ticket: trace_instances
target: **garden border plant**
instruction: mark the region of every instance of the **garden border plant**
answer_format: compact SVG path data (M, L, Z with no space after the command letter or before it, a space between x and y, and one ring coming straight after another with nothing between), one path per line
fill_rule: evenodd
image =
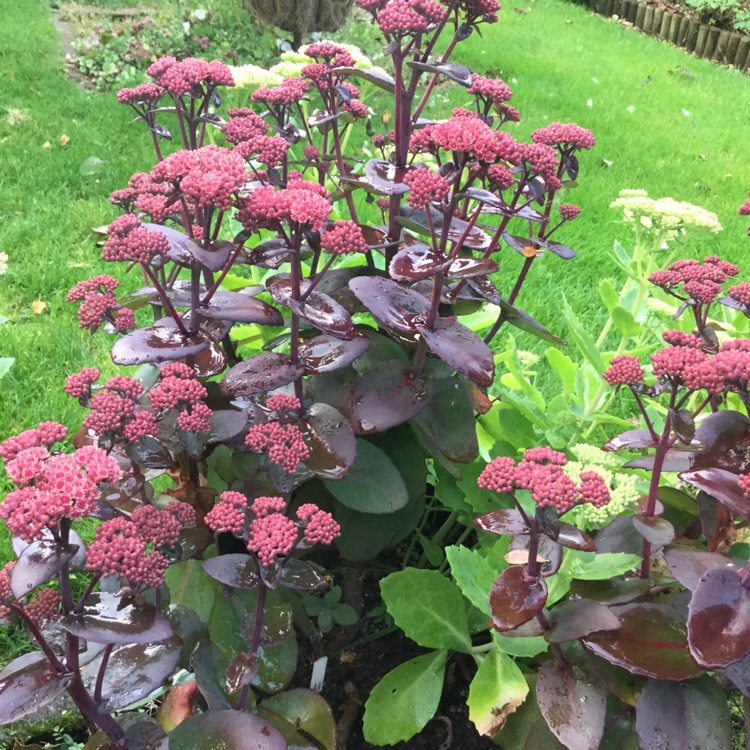
M546 252L568 261L576 254L551 236L579 215L577 205L556 205L556 192L579 177L578 153L595 145L589 130L553 122L521 144L500 128L518 117L507 85L447 61L458 44L498 15L496 0L358 0L385 36L395 75L358 67L348 49L326 41L305 46L301 76L254 90L250 106L220 116L221 89L234 83L223 63L163 58L148 68L153 82L118 93L150 133L158 163L111 197L125 212L109 226L102 257L143 275L144 288L117 299L118 280L106 274L82 281L69 292L83 328L114 333L113 361L141 369L100 382L100 371L89 367L69 377L65 391L88 411L68 453L54 449L68 434L61 424L43 423L0 444L9 477L17 485L0 509L16 540L17 559L0 574L4 612L25 622L42 652L14 660L0 675L0 722L9 724L68 691L100 746L200 748L215 740L237 749L252 736L263 750L314 742L329 749L336 738L331 708L312 690L281 691L290 684L299 654L293 620L300 594L328 587L318 548L335 542L344 560L361 564L421 528L436 509L449 516L431 541L436 549L456 524L464 541L477 529L513 538L497 542L483 534L473 549L452 544L435 567L452 571L405 569L382 580L383 599L396 625L420 645L433 650L388 673L366 702L365 739L383 745L414 736L435 712L450 651L468 653L479 665L469 693L470 718L485 735L512 730L512 714L534 710L526 677L515 661L545 654L537 675L535 733L551 732L568 748L599 747L611 690L610 717L632 736L633 675L682 681L717 667L735 668L750 649L744 630L725 654L707 654L717 634L710 588L719 585L736 603L718 624L731 631L745 609L745 575L720 558L719 577L699 551L676 558L699 577L687 616L683 599L655 603L678 584L652 580L651 554L677 534L657 500L662 471L679 441L694 449L686 479L716 495L699 521L709 542L748 510L723 462L729 439L747 431L745 415L717 408L728 391L745 392L743 344L720 344L711 336L710 305L736 268L716 258L675 264L658 283L694 312L697 333L676 332L654 359L655 384L645 385L635 360L613 359L605 379L632 387L647 428L615 438L609 448L656 448L655 458L635 465L653 472L647 501L634 516L614 518L594 538L558 517L574 509L600 526L612 502L612 478L604 471L570 467L566 455L548 447L495 445L489 467L479 458L476 415L494 408L487 394L496 374L490 344L505 322L550 342L562 342L516 305L532 267ZM392 131L371 137L382 158L361 162L345 153L348 133L371 118L352 79L362 79L393 96ZM139 714L113 715L165 684L179 666L190 671L202 710L167 711L160 724ZM470 105L443 121L423 120L421 114L440 77L465 88ZM637 703L635 729L642 739L655 737L661 700L682 701L682 692L647 684ZM515 274L508 261L507 299L494 284L501 250L523 258ZM490 304L495 313L483 336L457 320ZM721 719L720 690L706 677L683 688L706 697ZM633 631L656 622L647 662L633 648ZM72 525L85 516L102 520L88 549ZM662 424L641 403L664 394L671 399ZM407 690L422 691L417 716L398 708ZM742 283L723 302L748 312ZM86 576L82 596L72 596L71 575ZM424 506L428 471L438 508ZM205 144L218 127L231 147ZM694 420L708 408L715 412L693 432ZM500 511L484 490L502 493ZM638 565L641 578L617 579ZM581 715L579 698L590 700L591 711Z

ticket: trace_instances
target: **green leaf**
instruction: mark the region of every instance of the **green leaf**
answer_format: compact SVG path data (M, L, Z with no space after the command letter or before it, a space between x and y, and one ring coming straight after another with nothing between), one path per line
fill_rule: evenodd
M490 616L489 595L492 584L501 571L496 569L485 557L475 550L471 550L465 547L450 546L445 549L453 577L464 596L478 609L488 617Z
M433 567L438 568L443 561L444 555L442 547L431 539L423 534L419 533L418 538L428 562Z
M563 562L558 575L574 579L587 580L603 580L622 575L636 567L641 563L641 556L623 553L607 553L585 552L574 550L566 550Z
M262 706L270 709L287 720L294 726L315 739L327 750L335 750L337 733L336 726L330 707L322 696L312 690L297 687L266 699L262 702Z
M623 307L618 305L610 311L610 315L615 326L622 336L630 338L639 335L643 330L641 324L636 321L631 312Z
M527 658L533 657L545 652L549 649L549 644L543 636L529 637L509 637L497 632L493 632L492 637L498 649L511 656Z
M572 359L558 349L550 347L546 350L545 355L548 362L559 379L565 391L572 394L576 392L576 372L577 368Z
M508 655L497 649L493 649L485 657L471 683L467 702L469 709L469 717L476 727L480 734L493 736L502 729L508 716L514 712L524 701L529 691L525 678L515 663Z
M437 709L442 691L447 655L445 651L435 651L415 658L400 665L388 673L373 689L365 705L364 724L364 736L367 742L377 745L390 745L409 739L419 732L433 716Z
M581 353L594 367L599 375L603 375L606 368L604 362L593 338L582 326L577 315L570 306L565 297L563 296L562 308L564 316L568 325L570 337Z
M333 611L334 621L341 626L348 626L353 625L358 622L359 617L354 609L350 605L343 603L336 605Z
M408 503L409 497L406 485L400 473L386 453L366 440L359 438L357 442L357 454L351 471L341 480L324 482L328 491L342 504L359 512L373 514L387 514L401 509Z
M613 309L619 305L619 296L610 279L602 279L599 284L599 293L602 301L610 313Z
M194 611L205 624L209 622L214 605L219 584L206 573L198 560L189 560L171 565L165 573L165 582L170 592L170 604L182 605Z
M474 424L474 411L471 395L471 386L466 378L459 375L434 381L433 397L425 408L411 422L412 426L417 429L431 450L433 455L439 454L450 461L458 463L469 463L475 459L478 453L478 446Z
M420 645L429 648L441 648L468 652L471 648L471 639L466 618L463 596L456 585L437 571L408 568L392 574L381 580L381 592L388 611L405 634Z

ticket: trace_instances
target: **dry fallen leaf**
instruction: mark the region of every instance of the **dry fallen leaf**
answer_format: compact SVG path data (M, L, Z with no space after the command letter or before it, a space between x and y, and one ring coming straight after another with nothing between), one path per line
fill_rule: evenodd
M49 149L52 147L50 141L45 141L42 148Z
M32 303L32 309L34 313L38 315L42 314L45 310L47 306L46 302L41 300L37 300Z
M65 146L70 142L70 138L67 134L63 134L60 138L60 145L64 147Z
M532 246L525 246L521 251L524 256L528 258L532 258L539 254L539 250Z
M507 553L504 558L507 563L511 565L520 565L528 563L529 553L527 549L519 549L515 550L512 550ZM541 555L537 555L537 563L547 563L550 561Z

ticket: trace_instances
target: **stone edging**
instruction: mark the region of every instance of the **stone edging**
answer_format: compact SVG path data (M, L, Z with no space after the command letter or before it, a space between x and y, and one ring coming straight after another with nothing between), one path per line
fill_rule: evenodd
M701 58L732 66L746 73L750 73L750 36L734 31L721 30L685 16L680 13L674 13L637 0L577 0L594 11L608 17L615 15L639 29L654 36L670 42Z

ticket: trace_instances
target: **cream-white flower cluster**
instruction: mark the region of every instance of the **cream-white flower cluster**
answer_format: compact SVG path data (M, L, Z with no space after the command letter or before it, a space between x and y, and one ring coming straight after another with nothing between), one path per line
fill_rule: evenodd
M655 199L649 197L647 190L638 190L621 190L618 198L611 203L610 207L622 211L624 220L637 230L651 232L658 235L666 242L679 236L692 229L705 230L715 234L723 230L716 214L693 204L678 201L670 197Z
M579 482L581 472L595 471L602 476L610 490L611 499L607 505L600 508L587 504L575 508L566 515L565 520L574 524L585 531L602 527L618 516L634 508L641 494L637 487L638 477L618 471L620 463L617 457L592 445L581 443L572 448L572 452L577 460L568 462L563 468L573 481Z
M233 78L237 88L256 88L266 86L274 86L279 85L284 78L278 74L256 65L249 64L241 66L229 66Z
M313 61L304 54L307 44L296 51L286 51L280 55L281 61L270 68L270 72L280 77L301 77L301 69ZM374 65L370 59L356 45L335 42L338 46L342 47L351 55L355 62L354 67L364 70L370 70L387 75L386 71Z

